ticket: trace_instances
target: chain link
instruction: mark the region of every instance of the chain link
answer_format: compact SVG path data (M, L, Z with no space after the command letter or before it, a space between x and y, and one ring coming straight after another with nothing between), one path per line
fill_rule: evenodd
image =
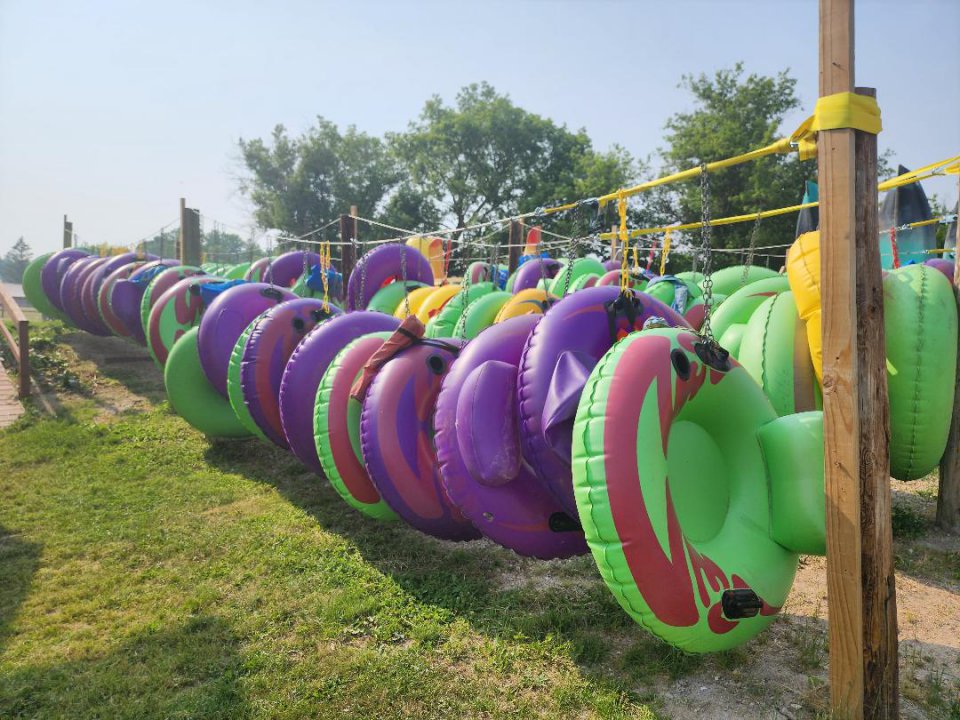
M577 257L578 245L577 240L573 239L569 244L568 249L567 260L562 291L559 295L561 299L565 297L569 291L573 270L574 263Z
M703 290L704 318L701 333L711 345L715 345L711 324L712 299L713 295L713 281L712 276L713 264L712 241L712 230L710 208L710 181L706 163L701 163L700 169L701 187L701 241L704 258L703 271L704 279L702 284Z
M400 259L401 271L401 282L403 287L404 297L403 295L404 314L404 318L410 314L409 294L409 289L407 286L407 248L406 244L401 244L401 255Z
M752 229L749 247L746 256L741 281L741 287L746 286L749 275L749 271L753 263L761 222L761 216L758 212Z

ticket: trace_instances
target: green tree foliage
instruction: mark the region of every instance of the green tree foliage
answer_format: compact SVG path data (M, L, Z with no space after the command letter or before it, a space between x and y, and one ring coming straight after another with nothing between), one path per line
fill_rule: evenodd
M772 77L751 73L746 75L742 62L732 68L719 70L712 75L684 76L681 85L692 93L694 104L692 111L674 114L666 123L666 147L659 151L669 173L733 156L768 144L792 129L782 126L785 115L800 105L796 92L796 80L785 71ZM795 204L802 199L805 179L816 180L816 162L800 162L795 154L773 156L712 173L710 177L710 210L713 217L743 214ZM655 206L661 220L685 222L699 220L701 215L701 194L699 181L676 184L644 201ZM789 215L762 221L757 237L758 245L782 244L793 241L796 216ZM748 246L752 230L751 223L713 229L713 243L715 247L740 248ZM720 265L741 262L738 256L726 254L716 259Z
M388 193L400 179L396 165L382 140L359 131L351 125L342 133L336 125L320 117L315 125L298 138L291 138L282 124L276 127L269 142L259 139L239 141L243 162L248 173L241 183L241 189L253 201L255 221L262 227L280 229L298 236L334 220L352 205L358 205L369 215L375 214Z
M573 131L515 105L508 96L497 93L489 84L471 84L460 91L452 108L436 96L427 101L419 118L403 133L391 135L389 140L402 166L410 193L428 206L434 215L458 227L531 210L558 201L602 193L631 179L635 171L633 160L621 147L604 154L596 152L585 130Z
M0 276L4 282L20 283L25 269L32 258L32 253L30 247L21 235L13 245L9 251L0 259Z

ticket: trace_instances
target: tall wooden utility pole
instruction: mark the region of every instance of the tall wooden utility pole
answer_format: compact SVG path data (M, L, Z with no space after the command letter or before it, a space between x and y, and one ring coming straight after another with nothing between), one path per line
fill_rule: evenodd
M960 352L958 352L957 370L952 421L947 444L940 466L940 477L936 519L939 526L950 532L960 533ZM957 235L956 246L954 254L954 293L960 313L960 258L957 254L960 250L960 213L956 221ZM958 182L958 191L960 191L960 182Z
M518 267L524 239L523 232L523 223L519 220L511 219L509 226L508 245L508 269L511 275Z
M185 199L180 198L180 228L178 254L180 260L183 265L199 266L202 261L202 241L200 227L199 211L187 207Z
M63 248L66 249L73 247L73 223L67 219L69 218L65 213L63 221Z
M879 246L876 136L847 128L818 132L818 176L820 188L820 235L823 336L823 394L831 703L837 718L898 718L896 597L893 567L889 475L889 428L883 316L883 298ZM820 0L820 97L854 90L854 0ZM859 94L874 95L873 90L859 89Z

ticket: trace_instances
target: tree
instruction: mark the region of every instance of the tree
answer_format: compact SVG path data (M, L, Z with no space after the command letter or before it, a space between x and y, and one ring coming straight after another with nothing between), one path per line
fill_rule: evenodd
M32 258L32 253L30 247L22 235L0 261L0 275L4 281L14 283L20 283L22 279L24 271Z
M681 85L693 94L694 110L676 114L666 122L668 145L659 151L668 172L691 168L701 163L723 159L769 144L792 128L782 128L785 114L799 107L795 81L786 70L772 77L745 73L743 63L738 63L733 68L720 70L712 75L684 76ZM795 204L802 198L805 180L816 180L816 162L801 162L795 154L771 156L710 174L710 212L713 217L741 214ZM649 199L659 203L658 214L662 216L673 210L673 217L662 217L666 221L695 221L701 217L700 182L690 181L674 185ZM792 242L796 217L789 215L762 221L757 236L758 246ZM748 247L753 227L749 223L712 229L714 247L739 248ZM725 253L715 259L718 265L743 262L738 255ZM690 238L696 245L700 239Z
M432 214L459 228L503 216L516 214L558 201L599 194L628 181L635 173L634 162L621 147L606 153L597 153L584 129L576 132L514 105L508 96L498 94L492 86L483 83L466 86L458 93L454 107L447 106L439 96L428 100L418 120L411 123L407 132L387 136L404 170L405 190Z
M301 235L334 220L352 205L357 205L370 215L374 215L399 179L398 171L382 140L359 131L351 125L343 134L335 124L319 116L316 125L299 137L291 139L283 125L275 127L269 144L260 139L238 141L248 175L241 181L241 189L253 201L255 221L263 228L276 228L295 235Z

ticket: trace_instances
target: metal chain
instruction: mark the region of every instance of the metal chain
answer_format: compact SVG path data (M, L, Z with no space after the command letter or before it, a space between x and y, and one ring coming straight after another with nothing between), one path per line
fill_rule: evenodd
M472 284L468 265L464 273L462 286L463 288L458 295L463 295L463 308L461 312L461 319L463 323L463 338L466 339L467 329L467 321L469 312L470 296L470 291Z
M701 185L701 237L704 260L703 272L704 278L702 285L703 289L704 318L701 333L711 345L716 344L711 327L711 318L713 287L712 271L713 267L712 240L712 228L710 210L710 182L706 163L701 163L700 169Z
M759 212L756 217L754 225L752 229L749 246L745 260L743 272L741 279L741 287L745 286L748 280L749 272L754 260L755 251L761 223L761 216Z

